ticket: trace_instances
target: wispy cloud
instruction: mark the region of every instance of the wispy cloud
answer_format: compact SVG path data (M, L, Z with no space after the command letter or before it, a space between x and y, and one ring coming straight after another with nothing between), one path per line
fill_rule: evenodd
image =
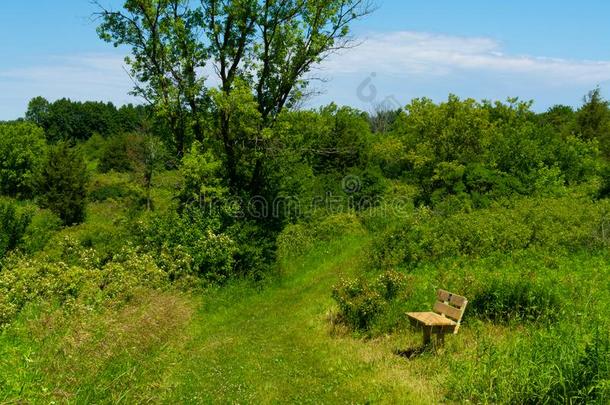
M402 31L386 33L374 33L362 39L362 45L333 56L322 64L323 74L331 78L326 95L316 99L315 104L333 101L367 108L357 97L356 87L373 72L377 72L375 85L380 94L393 94L404 102L415 96L445 97L450 91L465 96L500 98L517 95L538 100L544 107L557 102L574 103L593 86L610 82L610 61L600 61L550 58L543 55L517 55L506 52L501 43L494 39L482 37L465 37L418 32ZM103 100L121 104L140 101L128 94L133 85L124 68L124 56L115 52L48 57L17 67L0 69L0 119L11 119L24 115L29 98L41 95L52 100L63 97L79 100ZM211 69L207 74L210 85L218 84Z
M36 96L41 95L52 100L63 97L67 97L76 100L97 100L110 101L121 104L139 100L127 94L133 86L131 81L124 69L124 57L116 54L85 54L81 55L59 56L50 57L35 64L18 68L0 70L0 118L14 118L23 114L28 100Z
M461 72L475 72L496 73L535 76L545 81L568 81L586 84L594 84L610 80L610 61L571 60L527 55L512 55L504 52L500 43L494 39L481 37L465 37L405 31L370 35L360 46L346 51L329 59L323 66L326 71L334 75L350 73L375 72L397 75L445 76Z

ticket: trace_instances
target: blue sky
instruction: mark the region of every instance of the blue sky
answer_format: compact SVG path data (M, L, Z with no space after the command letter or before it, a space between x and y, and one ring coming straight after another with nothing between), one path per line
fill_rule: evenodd
M371 16L354 26L354 34L363 45L330 58L316 73L327 81L316 87L323 93L306 104L312 106L334 101L368 110L378 104L405 105L411 98L425 96L442 101L451 92L463 97L499 99L515 96L525 99L534 99L537 111L557 103L577 106L585 93L597 85L610 97L610 25L606 22L610 13L610 1L566 1L436 0L416 1L378 0L379 9ZM122 59L128 50L115 49L99 40L95 32L95 23L90 17L95 8L88 0L26 0L18 2L4 2L0 7L0 119L12 119L23 115L29 99L40 94L51 100L66 96L74 99L112 101L118 104L137 101L127 94L132 85L124 71ZM120 5L122 1L106 0L105 4Z

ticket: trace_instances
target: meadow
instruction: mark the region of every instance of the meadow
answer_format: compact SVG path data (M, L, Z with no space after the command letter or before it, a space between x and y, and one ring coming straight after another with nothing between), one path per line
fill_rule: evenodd
M22 118L0 124L0 403L362 403L607 404L610 400L610 143L610 105L599 87L588 92L578 107L559 105L537 112L533 102L510 97L504 101L477 100L450 95L443 102L417 97L404 106L380 106L369 112L335 104L308 109L301 106L308 97L311 70L332 53L353 46L350 25L373 11L366 0L298 1L215 1L136 0L112 11L95 2L99 38L113 45L128 48L127 69L144 104L116 106L105 102L33 98ZM469 301L458 335L448 336L444 345L422 345L422 333L410 326L406 312L431 310L438 288L464 295ZM210 82L204 72L215 66L219 82Z

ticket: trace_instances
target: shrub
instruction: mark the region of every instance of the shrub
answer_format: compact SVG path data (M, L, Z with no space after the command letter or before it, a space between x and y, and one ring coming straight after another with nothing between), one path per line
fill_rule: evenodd
M122 199L128 200L129 204L141 207L146 204L146 196L143 190L132 183L128 179L121 177L122 175L116 173L114 174L108 174L97 176L89 183L88 197L90 201L101 202L111 199L117 200Z
M179 272L186 275L192 272L203 279L211 281L223 281L230 277L235 275L236 258L239 246L230 235L221 231L220 219L216 216L196 209L187 209L181 213L173 212L146 217L136 223L134 231L137 240L144 250L161 259L162 252L166 255L175 252L179 254L180 262L189 263L189 267ZM156 262L160 265L167 264L167 258ZM188 255L188 260L184 259L184 254Z
M243 277L243 276L252 277L259 280L265 277L266 273L271 269L271 264L276 256L276 249L277 247L275 243L276 235L253 221L245 221L241 222L237 222L219 234L225 234L224 240L232 242L224 246L228 247L234 258L234 265L232 271L229 275Z
M14 201L0 199L0 259L9 251L16 248L25 234L32 217L32 213L30 210L19 208Z
M468 310L469 316L473 316L494 322L506 323L512 321L531 321L552 320L558 318L562 312L562 299L552 286L548 284L541 284L525 279L515 281L495 280L479 289L470 302Z
M353 330L362 331L368 330L377 316L383 312L386 302L381 294L372 286L361 279L355 280L343 280L333 288L332 296L339 306L339 312L340 320L350 326Z
M26 252L31 254L40 251L44 249L47 243L53 236L60 227L62 223L59 217L51 211L40 209L32 217L31 221L26 229L21 242L21 245Z
M57 214L65 225L71 225L82 222L85 218L86 200L86 188L88 179L85 162L78 151L69 147L63 142L50 149L48 160L43 172L40 184L41 202L43 206L50 209Z
M377 234L373 240L370 256L372 267L391 268L401 265L415 266L424 261L432 261L452 257L483 257L498 252L516 252L531 248L552 252L587 250L605 248L609 242L605 229L610 206L606 201L595 203L586 199L570 197L561 198L530 198L514 201L511 206L496 206L467 213L461 212L445 216L439 214L426 208L422 208L389 229Z
M309 225L303 224L291 224L286 226L277 238L277 255L280 260L297 257L305 253L313 246L314 240L312 229Z
M80 247L77 242L71 239L66 239L61 248L61 260L44 255L36 258L12 258L0 274L0 327L5 326L13 320L25 305L42 301L63 304L76 302L93 307L103 305L119 305L129 300L139 288L163 289L168 285L168 275L157 267L151 256L139 254L130 246L126 246L107 263L103 264L96 256L94 251Z
M333 240L347 234L357 234L363 232L363 228L357 216L352 213L340 213L342 214L337 214L326 216L315 222L312 226L314 233L319 240Z
M101 293L105 299L117 299L121 302L131 299L135 291L139 288L163 288L167 286L169 281L167 274L158 267L153 257L145 254L139 254L132 248L128 246L115 255L111 261L103 266L99 271L99 288Z
M0 124L0 193L17 197L30 197L35 190L36 183L44 165L46 149L46 143L43 130L31 123L14 123Z
M394 301L405 298L407 291L407 279L403 274L392 271L387 271L374 280L368 281L362 278L350 280L342 280L333 287L332 296L339 306L339 320L348 325L353 331L370 331L375 321L387 311Z
M377 283L378 289L382 294L383 298L387 301L391 301L400 298L405 298L400 296L406 291L407 285L407 280L404 274L394 271L387 271L378 276Z
M107 139L101 153L98 165L98 170L102 173L106 173L112 170L119 172L129 172L132 168L132 163L129 151L130 143L139 139L135 136L123 135L116 135Z

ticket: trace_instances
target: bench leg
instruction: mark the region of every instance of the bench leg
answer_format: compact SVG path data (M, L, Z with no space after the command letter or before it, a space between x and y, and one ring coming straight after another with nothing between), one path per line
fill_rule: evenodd
M428 346L430 344L431 340L431 328L429 327L423 327L423 344L424 346Z
M445 334L441 333L440 333L438 334L437 335L437 345L438 347L442 347L444 346L445 338Z

